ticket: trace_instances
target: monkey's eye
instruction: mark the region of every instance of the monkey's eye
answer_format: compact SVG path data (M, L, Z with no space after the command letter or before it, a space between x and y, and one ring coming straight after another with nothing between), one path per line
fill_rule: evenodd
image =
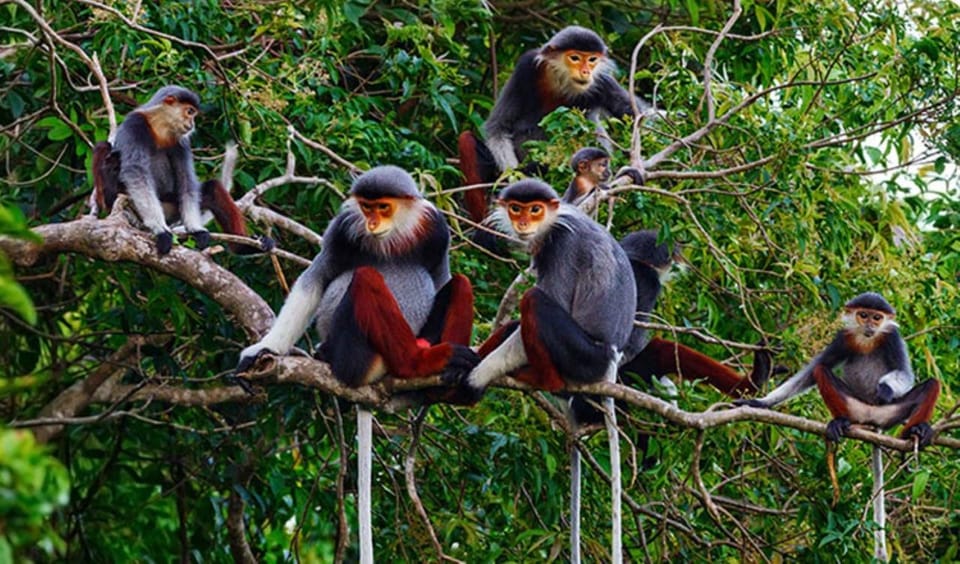
M857 314L858 317L865 320L869 318L869 314L867 312L863 311L859 311Z
M588 58L588 62L591 64L595 64L598 62L599 58L600 57L593 55L595 56L591 56Z
M883 319L883 315L881 314L874 314L873 319L878 322L879 322Z
M532 206L531 206L530 210L532 214L538 215L543 212L543 208L541 205L537 204Z
M389 213L392 209L392 205L388 203L380 203L382 204L378 204L377 209L381 214L385 214Z
M573 54L571 55L569 55L569 60L575 63L576 63L580 62L581 58L579 55Z
M517 214L521 213L522 209L519 205L515 204L511 204L508 208L509 212L513 214Z
M365 213L370 213L372 210L372 206L369 204L365 203L361 203L360 206L361 210Z
M197 113L197 109L189 105L186 109L186 113L188 117L194 117Z

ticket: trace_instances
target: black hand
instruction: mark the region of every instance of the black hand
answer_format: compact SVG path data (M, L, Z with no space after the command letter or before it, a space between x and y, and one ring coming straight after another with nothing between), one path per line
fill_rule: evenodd
M884 383L880 383L877 387L876 391L878 402L881 404L886 404L891 403L894 398L894 393L892 388L888 384Z
M236 375L248 371L263 355L272 355L276 353L269 349L263 348L255 354L251 356L241 357L235 370Z
M908 439L914 437L918 437L918 445L922 448L931 444L934 436L933 430L929 423L924 422L912 426L902 432L901 438Z
M276 246L276 242L270 237L264 235L258 238L261 248L263 252L269 252L273 250Z
M767 408L768 406L762 401L758 399L746 398L741 398L733 401L734 406L746 406L760 408Z
M636 168L628 166L620 169L617 173L615 180L625 176L630 178L631 182L636 185L640 186L644 185L644 174Z

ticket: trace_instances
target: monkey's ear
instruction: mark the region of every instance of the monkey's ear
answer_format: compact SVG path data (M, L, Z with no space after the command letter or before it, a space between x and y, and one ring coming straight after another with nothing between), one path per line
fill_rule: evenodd
M555 198L548 201L548 207L552 210L556 210L559 208L560 204L560 200Z
M170 96L166 96L163 100L164 105L171 105L177 103L177 100L175 96L169 95Z

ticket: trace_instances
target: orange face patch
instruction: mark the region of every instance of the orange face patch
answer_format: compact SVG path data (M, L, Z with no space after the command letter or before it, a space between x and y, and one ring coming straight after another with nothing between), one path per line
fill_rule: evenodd
M563 59L573 81L583 84L591 83L593 72L603 59L603 55L599 53L574 50L564 51Z
M382 235L387 233L393 228L393 218L400 204L399 199L395 198L388 198L368 199L356 197L360 209L366 220L366 228L368 232L374 235Z
M845 314L845 318L849 327L854 330L848 332L848 339L853 339L852 346L865 353L871 351L883 341L882 335L888 330L887 324L893 322L894 316L882 311L864 308L847 308Z
M548 209L555 210L559 205L558 200L552 200L548 202L540 201L529 202L527 203L512 200L508 201L502 201L501 204L506 210L512 225L517 234L522 236L526 235L530 235L536 232L546 217Z

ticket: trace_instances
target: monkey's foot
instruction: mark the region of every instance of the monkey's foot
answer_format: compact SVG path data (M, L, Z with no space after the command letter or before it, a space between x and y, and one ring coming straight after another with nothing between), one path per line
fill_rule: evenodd
M206 249L209 246L211 239L209 232L205 230L190 232L189 235L194 239L197 249L200 250Z
M826 433L826 437L829 441L838 442L847 435L851 426L851 421L844 417L839 417L830 421L827 426Z
M477 387L471 384L470 377L473 370L480 362L480 356L468 347L460 345L453 345L453 352L441 375L441 379L445 384L457 388L452 396L458 399L454 403L465 405L472 405L480 401L485 391L485 387Z
M921 448L925 447L931 444L934 436L934 431L929 423L924 422L912 426L902 431L901 438L909 440L915 437L918 439L918 446Z
M164 231L156 235L156 247L159 255L162 256L167 255L172 249L174 237L173 233L169 231Z

